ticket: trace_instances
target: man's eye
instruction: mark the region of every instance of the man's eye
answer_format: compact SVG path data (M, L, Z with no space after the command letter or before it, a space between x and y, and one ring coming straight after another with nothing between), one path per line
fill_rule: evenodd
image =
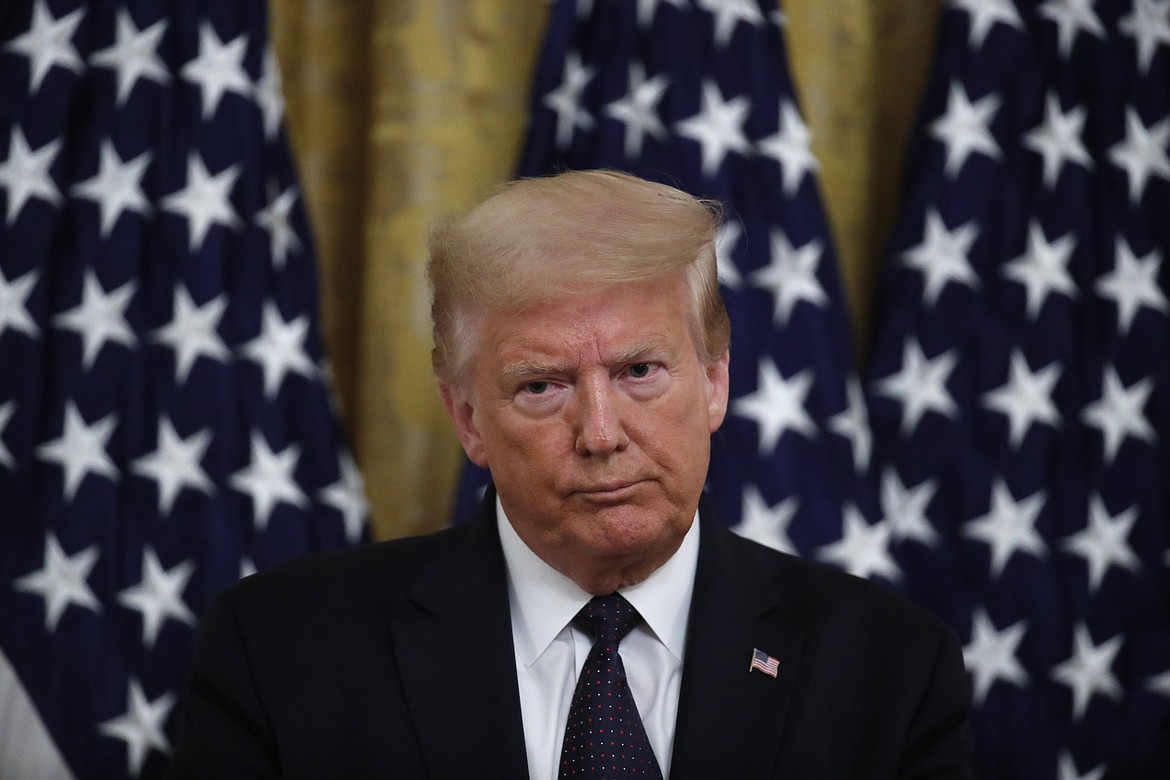
M545 393L549 387L549 383L546 381L533 381L525 384L524 389L528 394L539 395Z
M629 367L628 372L632 378L638 379L647 377L651 372L653 368L652 364L648 363L636 363Z

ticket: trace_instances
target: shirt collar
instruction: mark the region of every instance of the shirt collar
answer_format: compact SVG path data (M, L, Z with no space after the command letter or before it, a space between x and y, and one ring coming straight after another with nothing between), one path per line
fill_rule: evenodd
M519 657L525 666L531 666L592 596L537 556L516 533L497 497L496 511L499 534L506 564L514 640ZM670 652L681 660L683 656L688 615L698 557L699 539L698 512L676 553L641 583L619 591L642 616L649 628Z

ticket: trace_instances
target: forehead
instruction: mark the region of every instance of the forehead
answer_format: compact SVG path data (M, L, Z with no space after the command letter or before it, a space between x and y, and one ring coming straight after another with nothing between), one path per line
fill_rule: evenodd
M598 358L606 362L635 358L644 353L662 351L678 354L695 349L687 323L686 299L683 287L675 277L627 284L590 293L561 297L517 310L503 310L486 315L481 322L480 355L498 368L503 363L544 358L564 360Z

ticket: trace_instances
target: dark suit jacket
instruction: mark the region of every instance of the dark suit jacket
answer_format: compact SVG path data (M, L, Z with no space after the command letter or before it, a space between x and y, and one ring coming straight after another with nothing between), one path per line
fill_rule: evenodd
M235 778L525 778L527 773L504 565L492 503L489 499L474 522L433 535L381 543L342 553L318 555L245 579L214 599L203 618L180 736L168 777L231 780ZM684 660L671 779L966 778L969 690L955 635L934 618L870 583L771 550L733 535L701 513L701 543ZM753 647L780 659L776 679L749 668Z

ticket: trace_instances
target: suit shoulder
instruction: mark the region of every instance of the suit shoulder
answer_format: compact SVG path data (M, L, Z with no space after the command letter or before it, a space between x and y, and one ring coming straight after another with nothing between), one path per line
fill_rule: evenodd
M352 548L311 553L258 572L230 585L217 595L217 600L228 600L243 608L279 603L297 604L302 610L316 604L328 605L357 597L366 602L377 593L403 592L433 558L445 550L457 545L465 532L461 526L424 535L370 543Z
M949 630L939 618L885 585L853 575L827 565L775 550L727 531L727 542L753 569L762 580L783 601L788 612L809 623L821 624L835 620L881 625L888 629L898 627L906 631L936 635Z

